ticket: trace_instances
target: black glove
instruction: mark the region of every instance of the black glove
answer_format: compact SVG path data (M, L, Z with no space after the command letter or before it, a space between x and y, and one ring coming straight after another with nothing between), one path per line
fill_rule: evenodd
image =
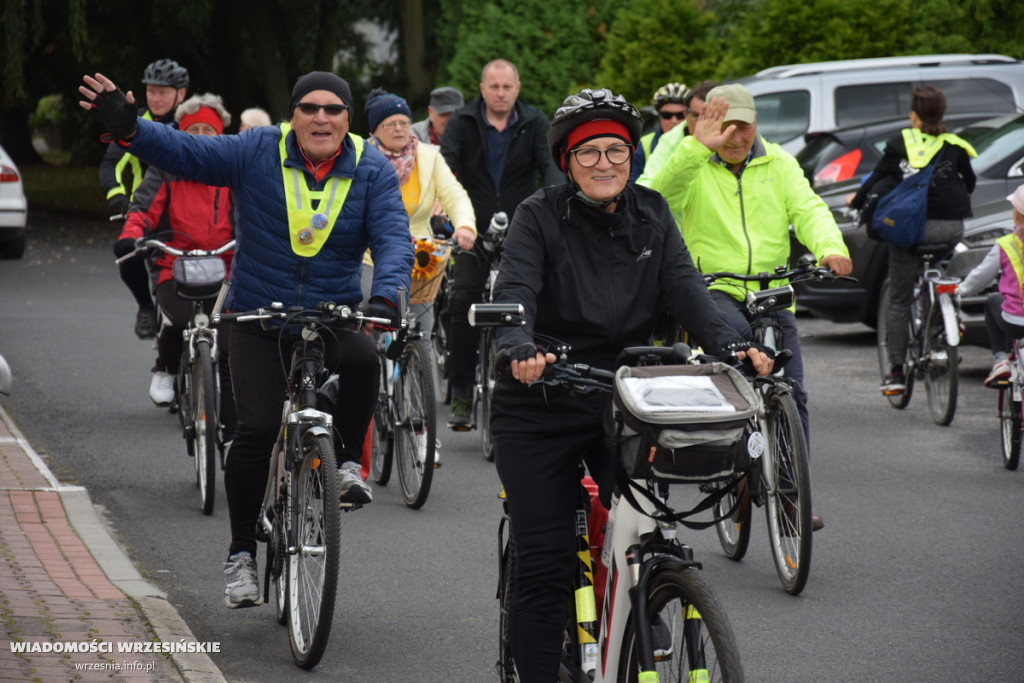
M136 247L136 240L132 238L121 238L116 241L113 246L113 252L116 258L120 258L133 252Z
M508 355L508 361L513 361L524 362L535 357L538 351L536 347L533 343L523 343L508 348L506 351Z
M386 331L394 331L399 325L399 316L395 305L382 296L375 296L370 298L363 310L363 314L372 317L386 319L390 322L386 324L376 323L377 328Z
M109 214L111 218L118 217L123 218L127 213L129 206L129 202L126 196L122 194L119 194L112 197L108 202Z
M119 90L100 92L93 101L94 107L93 111L101 123L115 139L128 139L136 133L138 112L134 104L128 103L124 93Z

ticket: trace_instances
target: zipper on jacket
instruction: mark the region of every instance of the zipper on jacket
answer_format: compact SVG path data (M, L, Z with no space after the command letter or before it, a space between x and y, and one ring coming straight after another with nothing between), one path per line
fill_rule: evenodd
M741 217L741 225L747 246L747 263L746 274L751 274L752 266L752 245L748 231L746 221L745 208L742 190L742 168L740 173L736 175L737 187L737 195L739 200ZM749 287L744 284L744 290L749 292Z

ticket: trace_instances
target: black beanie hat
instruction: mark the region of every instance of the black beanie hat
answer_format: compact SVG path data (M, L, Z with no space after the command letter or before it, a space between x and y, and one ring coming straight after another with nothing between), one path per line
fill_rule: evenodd
M313 91L322 90L332 92L342 99L345 104L352 108L352 95L348 84L345 80L333 73L320 71L314 71L300 77L293 86L290 110L290 115L302 97Z

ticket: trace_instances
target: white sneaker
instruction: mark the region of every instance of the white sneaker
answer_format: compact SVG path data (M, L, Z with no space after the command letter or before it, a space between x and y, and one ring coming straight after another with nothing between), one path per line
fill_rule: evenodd
M349 461L341 464L338 469L338 486L339 502L344 503L367 504L372 502L372 489L361 477L362 466L359 462Z
M175 377L167 372L159 371L154 371L149 391L152 401L158 406L168 406L173 402L175 394Z
M252 607L262 604L262 596L260 592L256 560L247 552L240 552L230 556L224 564L225 587L224 592L224 601L227 608Z

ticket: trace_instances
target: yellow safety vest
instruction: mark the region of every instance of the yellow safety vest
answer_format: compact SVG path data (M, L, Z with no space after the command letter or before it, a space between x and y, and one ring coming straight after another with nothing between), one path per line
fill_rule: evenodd
M1014 233L1010 233L997 239L996 242L1007 256L1010 263L1022 288L1022 294L1024 294L1024 244L1018 236Z
M309 190L302 171L283 165L287 158L286 139L291 124L282 123L279 147L282 169L282 178L288 218L291 248L296 255L306 257L315 256L326 242L339 216L352 183L352 178L331 177L324 190ZM363 139L349 132L348 137L353 141L355 148L355 165L358 166L363 150ZM326 195L326 204L322 206L321 201Z
M141 182L143 177L141 163L137 157L126 152L121 157L115 167L115 176L118 180L118 184L109 190L106 197L108 201L113 197L117 195L126 195L130 201L133 197L135 191ZM132 183L130 193L125 186L125 182L123 175L126 168L130 168L132 173ZM141 118L152 121L152 114L147 110Z
M922 168L926 166L942 147L945 142L962 147L970 157L976 157L977 153L969 143L954 134L945 133L935 136L923 133L919 129L911 128L901 130L909 162L912 168Z

